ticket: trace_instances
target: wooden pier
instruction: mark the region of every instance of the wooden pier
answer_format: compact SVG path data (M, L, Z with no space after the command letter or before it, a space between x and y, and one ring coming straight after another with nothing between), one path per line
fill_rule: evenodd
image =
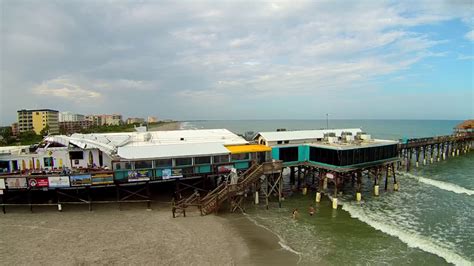
M473 131L445 136L440 136L425 138L408 139L399 144L398 150L399 150L400 166L404 165L407 172L411 169L414 163L417 168L421 164L425 165L440 161L452 157L467 153L473 147L474 135Z

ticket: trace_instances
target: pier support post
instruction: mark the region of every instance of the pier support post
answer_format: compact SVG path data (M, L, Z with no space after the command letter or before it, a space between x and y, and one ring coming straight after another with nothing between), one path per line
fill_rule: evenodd
M257 191L255 191L255 205L259 205L259 192Z
M361 185L362 181L361 178L362 174L360 170L356 173L357 190L356 191L356 199L359 203L361 200Z
M388 182L389 170L389 166L385 166L386 169L385 178L384 190L387 191L388 187Z
M293 187L295 184L295 168L296 167L292 166L290 168L290 183L292 190L293 188Z
M315 202L318 203L319 203L321 199L321 194L319 191L316 193Z
M374 182L374 194L375 196L379 196L379 181L378 183L379 175L379 169L377 168L375 173Z
M334 191L334 195L332 201L332 207L333 209L337 209L337 204L338 202L337 197L338 185L338 181L339 177L338 174L334 174L334 184L335 182Z

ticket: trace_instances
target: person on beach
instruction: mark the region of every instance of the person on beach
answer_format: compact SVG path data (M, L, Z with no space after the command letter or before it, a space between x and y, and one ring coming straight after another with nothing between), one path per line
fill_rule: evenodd
M292 214L292 218L296 220L298 216L298 209L297 208L293 210Z
M315 212L315 210L313 206L311 205L310 204L309 211L310 216L313 216Z

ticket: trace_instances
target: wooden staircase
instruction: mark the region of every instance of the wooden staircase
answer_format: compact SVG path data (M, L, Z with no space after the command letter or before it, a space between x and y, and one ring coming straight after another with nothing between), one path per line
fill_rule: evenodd
M201 212L201 215L206 215L217 211L222 204L226 201L228 201L233 205L240 205L238 206L234 206L233 210L238 208L242 209L241 203L243 199L242 197L247 190L258 181L261 176L265 174L272 174L276 172L281 172L282 168L282 161L276 161L272 162L266 162L262 164L254 164L238 177L239 178L236 184L231 184L228 182L223 182L212 191L203 197L202 197L197 193L173 203L172 209L174 218L176 213L182 212L185 217L185 211L188 206L197 206Z
M258 165L254 164L241 175L238 180L237 184L230 184L225 182L220 185L215 189L206 195L201 201L201 214L206 215L218 210L221 205L227 200L231 197L239 194L243 194L245 190L251 187L263 174L263 165Z

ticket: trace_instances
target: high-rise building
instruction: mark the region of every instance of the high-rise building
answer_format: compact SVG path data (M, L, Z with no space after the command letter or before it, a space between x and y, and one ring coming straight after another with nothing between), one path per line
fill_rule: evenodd
M58 117L59 112L55 110L47 109L43 109L29 110L23 109L18 111L18 130L20 133L29 131L33 130L37 134L41 134L41 131L47 127L48 134L59 134L59 128Z
M81 114L78 114L70 112L60 112L59 115L59 122L72 122L83 121L85 120L85 116Z

